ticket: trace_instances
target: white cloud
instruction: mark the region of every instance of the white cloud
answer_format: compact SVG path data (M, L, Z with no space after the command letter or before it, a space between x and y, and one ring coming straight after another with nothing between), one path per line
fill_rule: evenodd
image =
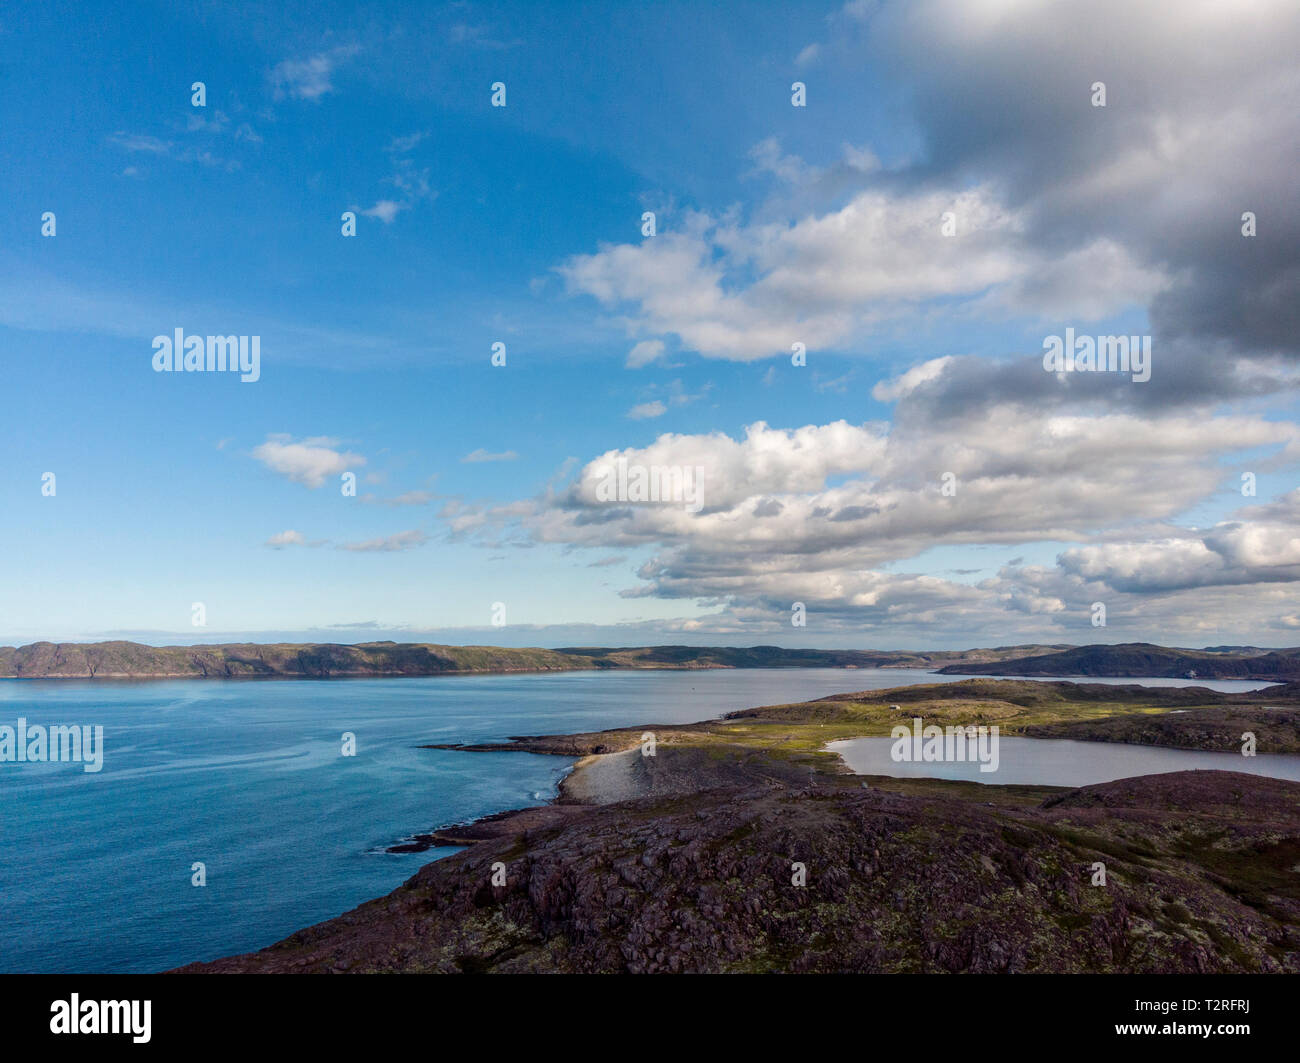
M388 536L362 541L341 544L340 549L353 552L394 552L416 548L425 544L428 540L428 535L416 529L412 529Z
M334 90L332 78L334 73L341 63L361 50L355 45L346 45L323 51L306 59L284 60L271 71L271 79L278 97L286 96L315 102Z
M747 361L788 353L796 341L812 348L841 345L933 302L956 303L998 314L1070 314L1077 320L1090 320L1145 301L1168 283L1158 269L1140 266L1114 241L1089 238L1064 252L1037 249L1025 239L1026 218L1002 204L990 186L941 191L863 191L842 208L789 223L769 222L746 225L702 215L689 216L685 230L659 233L654 240L602 247L597 253L573 256L559 268L570 290L630 311L636 325L648 332L677 335L684 346L708 357ZM801 162L781 154L772 140L754 149L757 165L792 183L805 179ZM955 216L956 235L943 235L944 214Z
M323 486L327 478L337 476L351 468L366 465L366 459L359 454L335 449L335 441L327 437L315 437L296 442L285 436L270 436L267 441L253 449L252 456L269 468L293 481L315 489Z
M1144 309L1163 350L1179 344L1179 358L1165 363L1166 394L1181 401L1214 395L1221 339L1238 365L1252 360L1274 372L1282 356L1300 358L1300 195L1291 148L1300 138L1300 111L1290 104L1300 89L1300 9L1282 0L1256 0L1245 18L1229 4L1151 5L1105 0L1089 5L1010 3L1005 0L924 0L888 5L855 0L830 19L824 54L879 69L898 88L916 132L914 153L882 167L869 148L846 147L841 159L820 167L783 151L774 137L755 145L752 162L781 181L762 204L683 217L651 241L604 246L565 261L559 269L571 291L589 295L626 317L631 329L679 339L682 347L708 357L745 361L786 354L793 342L848 353L922 315L941 325L1029 318L1093 321ZM1255 240L1244 241L1236 227L1247 208L1271 221ZM1111 105L1091 107L1091 84L1106 80ZM956 235L941 237L941 217L955 215ZM889 115L893 101L868 113Z
M1300 491L1290 502L1254 507L1204 533L1176 528L1177 517L1222 490L1223 462L1250 453L1254 463L1300 460L1300 425L1253 416L1197 411L1063 413L1050 404L981 401L959 417L926 415L925 388L942 384L953 365L936 358L888 385L899 406L893 425L836 423L783 430L756 422L742 436L664 434L648 446L606 451L585 464L567 489L497 508L460 505L443 515L457 532L497 540L506 527L534 541L609 551L655 550L623 596L691 600L720 609L708 629L770 625L794 601L804 601L830 629L929 632L938 626L1036 638L1088 623L1089 605L1103 592L1118 623L1127 611L1183 631L1190 607L1168 597L1198 586L1214 602L1249 580L1257 587L1253 605L1224 597L1238 613L1268 625L1293 612L1267 591L1300 577ZM1060 541L1076 541L1052 567L1012 566L978 583L956 581L893 569L936 548L985 548ZM651 468L699 468L701 507L602 501L602 486L619 462ZM945 473L952 473L955 494L941 490Z
M855 170L865 174L872 173L880 169L881 164L879 159L871 149L865 145L860 147L845 143L842 148L843 157L846 165Z
M662 401L656 400L651 402L641 403L631 408L627 414L627 418L635 420L657 418L667 412L667 407Z
M753 161L757 171L771 174L783 181L791 183L799 183L807 180L815 173L803 160L796 156L783 154L776 137L769 137L755 145L750 152L750 157Z
M172 147L171 143L150 135L136 134L127 134L118 132L109 136L108 141L127 151L135 153L140 152L165 156L170 154Z
M404 154L412 150L428 137L427 131L418 131L405 136L395 137L390 141L387 149L390 153L399 154Z
M518 454L512 450L508 450L501 452L492 452L479 448L466 455L461 459L462 463L479 463L512 461L517 460Z
M225 159L208 150L189 146L180 146L169 140L164 140L151 135L118 133L108 136L108 142L132 154L147 154L184 163L198 163L205 166L223 168L229 172L239 169L239 162ZM124 176L139 176L139 168L131 166L122 171Z
M401 195L397 199L386 197L378 199L372 207L358 211L361 215L378 219L386 225L391 225L400 213L406 211L420 201L431 201L437 197L437 192L431 187L428 169L418 169L410 155L428 136L424 131L393 138L385 148L385 152L393 169L391 175L385 179L385 183L395 188Z
M388 199L380 199L372 207L359 211L362 216L376 218L386 224L391 224L402 210L407 209L407 204Z
M663 356L665 348L664 344L661 340L654 339L638 342L627 355L626 368L641 368L654 362Z
M909 369L898 377L888 381L882 381L873 387L872 396L879 401L886 402L901 398L909 394L921 385L939 379L953 360L951 356L944 356L920 364Z
M1066 550L1058 560L1063 574L1122 593L1144 593L1204 587L1300 581L1300 532L1296 521L1300 516L1300 490L1270 505L1254 507L1242 513L1254 519L1222 522L1204 531L1188 530L1181 538L1164 538L1143 542L1114 542Z
M422 490L413 490L388 498L378 498L370 493L361 497L361 502L374 503L390 507L417 506L430 504L437 496L431 492Z

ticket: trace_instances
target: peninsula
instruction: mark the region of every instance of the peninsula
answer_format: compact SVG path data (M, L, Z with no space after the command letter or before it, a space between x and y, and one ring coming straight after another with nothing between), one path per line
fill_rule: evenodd
M811 702L746 710L699 724L629 728L589 734L523 737L504 745L451 747L467 751L512 749L581 757L555 803L434 830L410 845L465 845L464 851L427 865L396 891L256 953L189 965L182 972L1073 972L1113 973L1300 972L1300 784L1226 771L1188 771L1121 780L1073 789L852 775L824 745L835 738L884 734L902 718L965 726L998 724L1006 735L1141 743L1191 749L1237 750L1243 729L1256 732L1260 754L1300 751L1300 683L1276 687L1263 694L1221 694L1209 690L1001 680L967 681L834 696Z

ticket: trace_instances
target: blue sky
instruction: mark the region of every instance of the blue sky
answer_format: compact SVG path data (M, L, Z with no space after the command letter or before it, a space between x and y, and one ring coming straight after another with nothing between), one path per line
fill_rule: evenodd
M1294 116L1262 106L1224 133L1228 119L1294 77L1295 15L1269 3L1243 21L1210 4L1187 25L1175 80L1148 76L1165 40L1159 15L1103 6L1057 56L1067 7L867 3L813 4L11 5L0 12L0 180L6 224L0 247L0 341L7 385L0 533L0 639L419 639L549 645L678 641L935 647L1032 641L1296 642L1297 614L1295 331L1295 192L1276 144L1295 143ZM706 468L705 510L598 508L591 485L612 451L646 462ZM1039 365L1044 335L1075 331L1153 335L1156 371L1147 385L1102 374L1057 381ZM175 330L261 337L261 379L152 371L152 338ZM1215 94L1195 63L1210 40L1219 48ZM1260 213L1258 237L1237 232L1245 208ZM1112 92L1104 111L1088 103L1097 78ZM1094 600L1111 606L1107 629L1089 623ZM791 337L808 346L807 365L791 365ZM789 625L794 600L808 606L807 628ZM340 235L342 212L358 213L356 237ZM938 235L944 209L954 211L956 238ZM1237 489L1242 470L1257 474L1256 496ZM340 492L341 471L356 473L357 497ZM807 107L791 106L792 82L807 85ZM489 625L494 602L506 603L506 627ZM490 365L492 343L506 344L507 366ZM506 84L506 107L491 107L492 83ZM939 493L945 470L960 484L953 499ZM56 213L57 235L42 236L42 212ZM642 212L654 211L659 232L642 236Z

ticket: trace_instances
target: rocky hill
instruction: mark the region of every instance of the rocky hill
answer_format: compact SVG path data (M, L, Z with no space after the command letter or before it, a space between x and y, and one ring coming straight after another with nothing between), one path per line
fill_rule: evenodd
M1300 681L1300 650L1180 650L1145 644L1078 647L1036 644L949 651L899 651L792 649L774 646L735 647L663 646L619 648L573 647L560 649L463 646L385 641L357 644L267 644L245 643L155 647L126 640L92 643L36 643L19 647L0 647L0 678L311 678L582 670L834 667L841 668L927 668L943 674L1046 676L1146 677L1153 676Z
M400 675L431 675L461 672L501 672L562 670L588 666L554 650L487 647L460 647L384 642L352 645L330 644L237 644L155 647L123 641L84 644L41 642L17 648L0 648L0 678L215 678L270 677L289 678Z
M701 647L681 646L553 649L376 642L360 644L221 644L155 647L125 640L95 643L36 643L19 647L0 647L0 678L304 678L425 675L607 669L684 669L788 667L931 667L942 662L999 660L1041 652L1049 647L1030 646L920 654L910 652L794 649L775 647Z
M1300 649L1221 651L1173 649L1145 643L1075 647L1048 653L995 662L950 664L936 669L941 674L1113 677L1152 677L1257 680L1283 682L1300 680Z
M551 826L497 837L427 866L395 892L257 953L182 969L195 972L1300 972L1300 785L1218 771L1133 779L1049 795L1030 807L864 788L852 779L799 787L777 780L595 807ZM1092 885L1096 863L1106 865L1106 885ZM505 866L505 884L492 885L497 864Z

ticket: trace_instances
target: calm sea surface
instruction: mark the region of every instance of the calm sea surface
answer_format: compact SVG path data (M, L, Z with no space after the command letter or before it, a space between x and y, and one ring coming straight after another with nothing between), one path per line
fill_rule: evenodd
M571 763L564 758L519 753L475 754L419 749L420 743L496 741L523 734L563 733L642 724L693 722L741 708L950 678L912 670L791 669L690 672L606 672L362 680L85 682L0 680L0 725L102 725L105 734L103 771L87 774L78 763L0 764L0 901L4 908L0 972L151 971L260 947L392 890L428 861L453 850L397 855L383 850L415 833L546 800ZM1216 689L1245 691L1265 684L1199 682ZM356 756L340 756L343 732L356 735ZM206 887L190 885L194 862L206 865ZM1188 685L1175 680L1142 680L1149 685Z
M1273 754L1244 757L1238 752L1206 752L1110 743L1026 738L999 738L997 768L985 773L975 760L932 762L894 761L891 756L891 738L862 738L829 743L827 748L838 753L856 774L949 779L1000 785L1020 784L1031 785L1082 786L1138 776L1190 770L1223 770L1300 781L1300 756Z

